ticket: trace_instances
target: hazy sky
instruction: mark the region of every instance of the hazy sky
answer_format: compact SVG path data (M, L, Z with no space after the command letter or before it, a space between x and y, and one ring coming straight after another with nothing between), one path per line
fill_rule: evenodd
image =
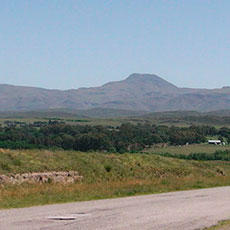
M155 73L178 86L189 87L199 87L212 88L230 85L230 0L94 0L0 0L0 83L36 86L48 88L66 89L101 85L109 81L114 81L123 79L133 72L144 73Z

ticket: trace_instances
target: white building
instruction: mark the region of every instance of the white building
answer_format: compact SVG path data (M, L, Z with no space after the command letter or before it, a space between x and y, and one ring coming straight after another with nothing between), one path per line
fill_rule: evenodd
M210 140L209 139L208 144L217 145L221 145L223 143L219 140Z

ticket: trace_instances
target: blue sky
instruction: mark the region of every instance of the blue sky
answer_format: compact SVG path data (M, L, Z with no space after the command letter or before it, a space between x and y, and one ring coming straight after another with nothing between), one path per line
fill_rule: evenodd
M98 86L109 81L122 80L132 73L154 73L175 84L182 87L209 88L221 87L230 84L230 0L224 0L124 0L52 0L0 0L0 83L64 89L94 86Z

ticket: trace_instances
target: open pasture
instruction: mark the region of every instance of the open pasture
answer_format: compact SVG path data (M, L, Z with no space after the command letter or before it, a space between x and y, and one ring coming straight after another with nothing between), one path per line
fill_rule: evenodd
M193 145L177 146L156 147L155 147L146 150L143 152L154 153L162 153L179 154L188 155L194 153L206 153L208 154L213 153L217 151L221 151L230 150L230 145L224 145L226 146L218 145L199 144L193 144Z

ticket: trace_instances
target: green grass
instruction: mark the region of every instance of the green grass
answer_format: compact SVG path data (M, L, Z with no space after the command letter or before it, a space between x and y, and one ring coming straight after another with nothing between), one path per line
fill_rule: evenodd
M210 227L211 228L205 228L205 230L229 230L230 228L230 221L221 221L218 225Z
M164 153L177 154L181 154L188 155L194 153L205 153L209 154L218 151L230 150L230 145L223 146L219 146L204 144L193 144L195 145L181 146L183 147L175 146L168 146L161 148L162 147L154 148L153 148L145 150L145 152L152 153Z
M24 207L28 206L78 201L107 198L146 194L191 189L230 185L230 162L205 162L189 161L169 158L148 154L116 154L94 153L85 153L70 151L62 151L34 150L20 151L2 150L0 153L0 174L20 173L31 172L41 172L57 170L76 170L85 178L80 182L66 185L49 183L45 184L31 184L11 185L1 186L0 193L0 208L7 208ZM226 176L220 175L219 170L223 171Z
M47 121L47 117L48 118L60 119L68 124L79 124L81 125L86 123L89 125L97 125L120 126L122 123L129 122L133 124L142 123L146 123L158 125L174 126L181 127L188 127L192 125L209 125L218 128L225 126L230 128L229 117L221 117L216 116L206 117L201 114L197 116L188 118L188 116L183 116L183 112L173 115L175 112L168 114L165 118L164 112L159 114L138 116L131 111L129 117L123 113L119 116L119 111L113 110L108 113L108 109L107 112L100 111L97 117L92 110L89 117L81 116L86 114L70 113L71 114L59 112L61 113L53 112L47 112L42 111L32 112L20 112L0 113L0 124L2 124L7 120L31 123L35 121ZM106 114L108 115L106 118Z
M127 118L86 118L70 117L72 118L64 117L59 117L57 118L53 117L53 120L62 121L63 121L67 124L74 125L78 124L79 125L90 125L97 126L95 125L111 126L115 126L113 127L120 126L122 123L129 122L133 124L137 124L139 122L143 123L147 121L144 119L139 119L135 120ZM22 118L24 117L20 118L0 118L0 124L3 125L6 120L9 121L13 121L24 122L28 124L31 123L38 121L46 121L46 122L52 117L48 118L43 117L39 118L34 117Z

